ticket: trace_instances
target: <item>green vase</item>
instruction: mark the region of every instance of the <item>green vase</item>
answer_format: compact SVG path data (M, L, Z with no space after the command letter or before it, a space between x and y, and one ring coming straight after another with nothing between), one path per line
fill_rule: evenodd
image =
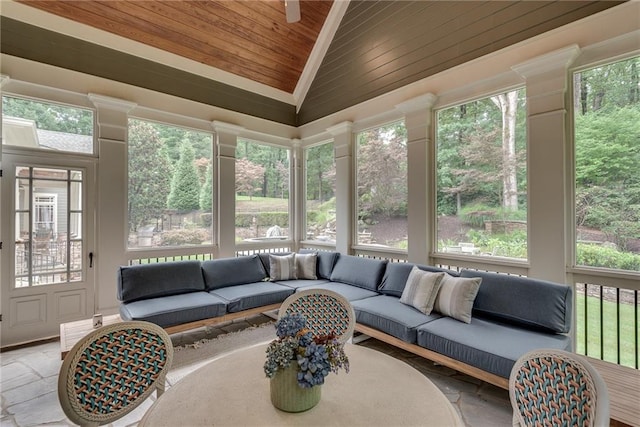
M274 406L279 409L288 412L300 412L308 410L314 407L319 402L321 395L321 386L317 385L310 388L303 388L299 386L297 379L298 365L294 362L286 368L278 370L275 375L270 381L270 391L271 401Z

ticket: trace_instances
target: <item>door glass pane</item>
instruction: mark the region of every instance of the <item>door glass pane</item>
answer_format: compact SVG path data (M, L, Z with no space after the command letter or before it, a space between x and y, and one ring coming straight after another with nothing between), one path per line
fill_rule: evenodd
M82 252L82 181L71 181L71 177L82 178L82 172L52 168L16 167L16 172L15 243L15 258L16 262L15 287L33 286L82 280L83 259Z

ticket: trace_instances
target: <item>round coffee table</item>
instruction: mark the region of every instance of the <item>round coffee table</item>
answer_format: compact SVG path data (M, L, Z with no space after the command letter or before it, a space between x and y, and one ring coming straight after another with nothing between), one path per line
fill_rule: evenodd
M270 402L269 379L265 377L263 366L266 356L266 345L262 344L230 353L209 363L186 376L157 399L140 422L139 426L195 426L199 425L232 426L279 426L284 425L361 426L407 426L411 425L460 426L464 425L453 406L434 384L418 371L407 364L382 353L360 346L347 344L345 350L350 360L350 373L341 371L337 374L330 374L322 387L322 397L317 406L303 413L288 413L276 409Z

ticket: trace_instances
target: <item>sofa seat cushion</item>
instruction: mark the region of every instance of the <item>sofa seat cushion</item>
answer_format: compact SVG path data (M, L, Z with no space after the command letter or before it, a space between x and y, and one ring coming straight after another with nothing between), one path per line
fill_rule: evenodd
M340 282L359 287L373 291L377 291L385 271L388 262L385 260L378 260L349 255L340 255L335 265L331 274L331 281L336 282Z
M202 274L200 261L177 261L127 266L119 267L117 281L117 298L123 302L130 302L142 299L166 296L195 291L205 291L205 286Z
M290 287L285 286L272 282L256 282L242 285L238 285L215 289L209 293L221 298L227 303L227 312L231 313L282 302L290 295L294 293L294 289Z
M295 289L306 287L312 287L322 285L330 282L329 280L323 279L312 280L302 279L296 279L298 280L277 281L275 283Z
M153 298L120 304L120 313L123 320L135 320L148 321L156 324L162 327L166 327L221 316L226 313L226 302L218 297L203 291L201 292L192 292L157 298Z
M373 297L379 295L378 293L369 290L339 282L332 282L330 281L325 283L300 287L299 289L326 289L334 291L346 298L348 301L352 302L356 300ZM311 280L306 282L312 282Z
M473 317L469 325L448 317L444 317L417 327L417 344L420 346L505 378L509 378L511 370L517 359L526 352L539 348L552 348L570 351L571 341L569 336L530 330L507 324Z
M381 295L373 297L359 300L351 302L356 314L356 322L368 326L369 326L407 342L414 344L416 341L416 328L426 323L433 321L442 317L441 315L432 312L430 315L426 315L418 310L400 302L398 298L385 295Z
M570 330L572 319L572 290L571 286L535 279L494 273L463 270L459 276L464 277L482 277L482 283L475 300L473 309L474 315L479 315L522 326L547 332L566 333Z
M264 266L258 255L251 255L232 258L225 258L210 260L202 262L202 272L206 285L206 290L210 290L231 286L263 281L267 276Z

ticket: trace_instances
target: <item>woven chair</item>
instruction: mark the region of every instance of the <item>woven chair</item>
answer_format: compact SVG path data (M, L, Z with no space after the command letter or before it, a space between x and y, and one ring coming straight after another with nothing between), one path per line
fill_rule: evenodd
M333 291L321 289L310 289L297 292L288 297L282 304L279 310L279 318L287 314L297 313L306 317L307 321L307 327L312 331L314 336L320 336L334 334L339 342L344 343L351 338L355 327L355 314L352 306L348 300L341 295Z
M524 426L569 426L573 427L592 426L609 426L609 401L607 388L599 373L582 357L573 353L555 349L538 349L525 354L517 360L510 374L509 385L510 400L513 410L513 424Z
M160 327L152 323L139 321L128 321L102 327L93 331L74 345L65 358L61 367L58 382L58 395L60 403L67 417L73 422L80 425L100 425L112 422L131 412L156 390L159 397L164 391L166 374L171 365L173 354L173 347L169 335Z

